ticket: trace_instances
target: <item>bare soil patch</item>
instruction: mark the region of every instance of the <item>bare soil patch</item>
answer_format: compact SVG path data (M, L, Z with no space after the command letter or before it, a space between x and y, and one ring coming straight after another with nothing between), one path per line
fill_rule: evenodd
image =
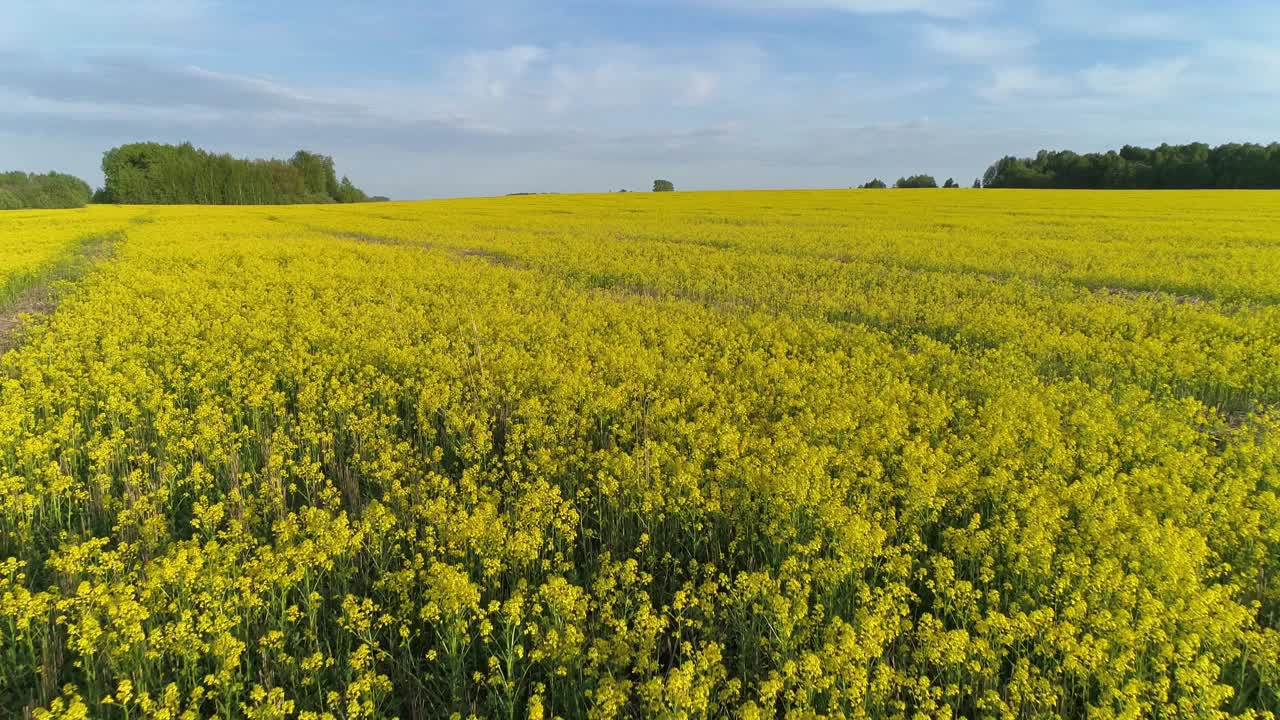
M492 264L507 267L523 267L524 263L517 257L498 251L489 250L478 248L466 248L458 252L459 256L465 258L478 258L486 261Z
M388 236L352 231L348 231L309 225L308 228L337 238L351 240L368 244L411 247L426 249L430 247L429 243L419 242Z

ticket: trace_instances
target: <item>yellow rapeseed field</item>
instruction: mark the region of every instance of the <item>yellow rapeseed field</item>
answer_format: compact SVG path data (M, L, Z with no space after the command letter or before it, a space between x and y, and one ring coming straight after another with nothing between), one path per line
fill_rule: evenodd
M0 716L45 718L777 718L1262 718L1280 710L1280 201L1276 193L933 191L618 194L331 206L102 208L0 217L0 272L51 263L77 237L114 232L113 253L61 294L55 313L28 321L0 363Z

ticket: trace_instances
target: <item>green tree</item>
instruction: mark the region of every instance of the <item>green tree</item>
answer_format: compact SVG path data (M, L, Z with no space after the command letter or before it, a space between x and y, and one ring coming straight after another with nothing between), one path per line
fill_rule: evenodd
M1067 151L1042 150L1033 158L1004 157L988 169L984 179L984 187L1100 189L1198 189L1221 188L1280 188L1280 144L1227 144L1212 148L1203 142L1182 145L1162 145L1154 149L1125 145L1118 151L1083 154Z
M335 199L340 203L347 203L366 202L368 199L364 192L355 187L345 175L339 183L339 188Z
M883 189L887 188L887 184L877 178L875 178L860 186L860 189Z
M338 198L339 186L332 157L313 153L303 150L298 150L289 162L302 176L306 193L320 198L325 196L331 200Z
M937 188L938 186L936 181L931 175L920 174L904 178L899 178L895 184L895 188L903 189L926 188Z
M662 179L654 180L653 187L653 192L672 192L675 190L675 186L671 181Z
M90 199L92 192L90 186L82 180L70 175L53 172L42 174L16 171L0 173L0 209L46 209L83 207Z
M16 193L8 189L0 188L0 210L11 210L20 209L24 207L22 200Z
M241 159L196 148L189 143L170 145L154 143L135 143L114 148L104 153L102 167L106 182L101 192L96 196L99 200L127 204L267 204L357 202L368 198L346 178L336 180L332 157L300 150L287 161Z
M943 186L944 188L949 189L960 188L953 178L948 178L945 182Z

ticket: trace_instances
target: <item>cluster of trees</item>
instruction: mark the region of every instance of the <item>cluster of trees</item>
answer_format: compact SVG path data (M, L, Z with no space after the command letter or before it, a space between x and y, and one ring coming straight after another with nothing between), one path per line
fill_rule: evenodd
M346 203L369 201L368 196L345 177L337 178L332 157L300 150L287 161L275 159L255 160L236 158L228 154L214 154L189 144L134 143L116 147L104 153L102 165L106 185L94 195L94 202L129 204L253 204Z
M938 188L937 182L932 175L920 174L904 178L899 178L893 186L900 189L909 188ZM861 189L887 189L887 184L876 178L858 187ZM961 187L953 178L948 178L942 187L950 189ZM980 187L980 183L976 180L974 187Z
M1201 142L1184 145L1163 145L1153 149L1125 145L1119 152L1079 154L1069 151L1042 151L1033 158L1004 157L987 170L982 183L988 188L1130 189L1280 189L1280 144L1229 144L1213 147Z
M920 174L904 178L899 178L895 183L894 187L899 189L932 188L938 188L937 182L933 176L924 174Z
M672 192L675 190L675 186L671 181L663 179L656 179L653 184L653 192Z
M25 209L75 208L85 206L91 197L91 188L85 181L73 176L54 172L39 174L16 171L0 173L0 210Z

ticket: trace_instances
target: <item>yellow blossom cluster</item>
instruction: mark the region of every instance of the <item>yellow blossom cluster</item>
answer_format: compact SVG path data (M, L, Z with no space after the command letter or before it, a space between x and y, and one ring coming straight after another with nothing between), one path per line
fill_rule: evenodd
M337 206L102 208L0 217L0 248L22 247L2 272L39 272L84 236L115 232L114 252L63 294L55 313L26 323L19 346L0 357L0 713L37 718L352 720L359 718L1267 718L1280 709L1280 196L1263 192L824 192L550 196Z

